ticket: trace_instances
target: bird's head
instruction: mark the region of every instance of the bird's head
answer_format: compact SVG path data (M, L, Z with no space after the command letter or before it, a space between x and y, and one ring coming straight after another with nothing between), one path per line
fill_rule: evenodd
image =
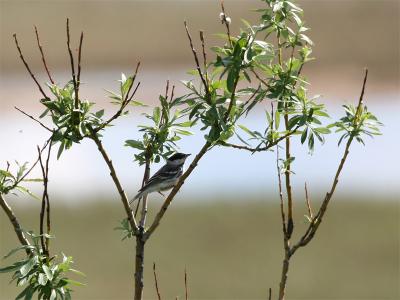
M187 157L191 155L192 154L176 153L175 153L167 159L167 163L169 164L178 165L183 165Z

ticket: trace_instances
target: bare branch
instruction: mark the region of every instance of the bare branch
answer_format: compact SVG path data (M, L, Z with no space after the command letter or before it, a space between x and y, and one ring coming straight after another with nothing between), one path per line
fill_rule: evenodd
M153 264L153 272L155 284L156 291L157 293L158 300L161 300L161 295L159 290L157 277L156 270L156 266L154 261Z
M27 238L26 238L22 228L17 218L12 209L8 204L5 199L4 199L2 194L0 194L0 205L3 209L9 219L9 220L13 227L18 239L23 246L30 246L30 244ZM26 251L28 255L32 252L28 248Z
M48 253L45 241L44 232L44 225L45 211L46 205L47 185L47 176L44 165L42 159L40 149L38 145L37 148L39 159L40 164L42 172L43 181L44 189L41 203L40 220L40 224L39 228L40 232L40 239L41 245L44 255L48 257Z
M203 60L204 72L205 70L206 77L207 79L207 54L205 49L205 45L204 32L202 31L200 31L200 38L202 46Z
M285 252L282 268L281 278L279 288L279 299L284 299L284 297L289 268L290 258L290 238L288 233L288 229L286 226L286 219L284 207L281 178L279 164L279 148L277 145L276 150L277 154L276 158L276 162L278 177L278 182L280 202L281 217L282 225L283 236L284 248L284 254Z
M185 290L185 300L188 300L188 284L187 273L186 268L185 266L184 274Z
M308 216L309 216L311 220L313 218L313 214L311 204L311 200L310 202L308 191L307 184L305 181L305 190L306 204L308 212Z
M52 132L55 130L51 129L45 125L40 121L31 115L30 115L21 109L17 108L19 107L14 106L14 108L26 116L38 123L44 128L49 131Z
M258 147L254 148L246 146L233 144L225 142L220 142L219 145L235 148L237 149L249 151L253 153L258 152L266 151L277 145L279 142L285 139L289 136L295 133L299 127L300 126L296 126L294 129L288 132L274 141L270 143L264 147Z
M79 105L78 90L77 82L75 72L74 59L72 51L70 45L70 33L69 18L67 18L66 26L67 38L67 46L70 59L71 69L73 83L74 87L75 97L75 101L74 105L75 109L79 109Z
M81 83L80 79L81 73L81 62L82 50L83 36L83 32L81 32L79 45L78 52L78 67L77 80L76 85L77 83L77 92L79 92L80 83ZM76 94L76 98L78 98L79 100L79 98Z
M210 97L208 84L204 77L200 67L200 65L197 53L194 47L191 35L190 34L186 21L184 21L184 25L186 30L187 36L189 40L190 46L195 60L196 66L197 71L204 86L206 93L208 101L210 101Z
M170 102L172 102L173 98L174 98L175 86L174 84L172 87L170 98Z
M168 99L169 91L169 80L167 80L166 83L165 95L165 99Z
M92 128L90 128L91 132L90 138L95 142L107 165L110 171L110 175L112 178L119 194L125 210L129 222L134 233L137 234L138 232L138 228L136 220L130 207L128 198L121 184L117 175L111 159L109 157L103 146L102 142Z
M286 220L284 206L283 194L282 190L281 171L279 165L279 146L276 146L276 164L278 180L279 195L280 201L281 218L282 222L282 227L284 236L287 236L286 224Z
M47 65L44 53L42 46L40 42L38 31L36 26L34 26L35 30L36 37L39 50L41 54L42 61L47 74L51 83L53 84L55 83L54 80L53 80Z
M230 19L228 19L227 15L226 15L224 6L224 2L225 1L221 0L221 7L222 11L221 20L222 24L225 24L227 32L228 39L231 46L233 45L232 43L230 31Z
M139 227L144 228L146 223L147 210L148 208L147 201L148 195L145 195L143 198L142 210L141 214L141 218L140 222ZM145 168L144 174L142 182L142 189L148 181L150 176L150 155L147 155L146 159ZM139 206L139 201L138 204Z
M20 58L25 66L25 67L32 78L36 84L40 92L43 96L45 99L49 99L49 98L45 93L41 86L37 80L35 76L32 72L23 55L17 39L17 35L14 33L13 35L16 46L18 51L20 55Z

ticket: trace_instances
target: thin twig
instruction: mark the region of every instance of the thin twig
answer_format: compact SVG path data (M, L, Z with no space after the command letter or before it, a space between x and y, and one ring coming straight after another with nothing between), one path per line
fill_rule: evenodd
M252 153L265 151L270 149L275 146L281 141L285 139L289 136L295 133L299 127L299 125L292 130L288 132L282 136L272 142L268 143L269 144L264 147L258 147L254 148L246 146L233 144L231 143L224 142L220 142L219 145L220 145L237 149L244 150L252 152Z
M2 193L1 195L0 193L0 206L2 207L8 218L13 227L18 239L23 246L30 246L30 244L28 240L25 236L24 232L17 218L12 209L3 197ZM30 249L26 249L28 256L31 252L31 250Z
M277 154L276 158L276 162L278 177L278 182L280 202L281 218L283 235L284 249L284 259L282 264L282 268L281 279L279 287L279 299L284 299L285 289L288 275L290 259L290 244L289 240L288 229L286 226L286 218L284 208L283 196L281 178L281 174L280 176L281 171L279 165L279 148L277 145L276 150Z
M207 101L210 101L210 97L208 84L205 78L204 77L200 67L200 64L197 53L194 47L191 35L190 34L186 21L184 21L184 25L186 30L187 36L189 40L191 50L193 54L195 61L197 70L201 80L204 86L207 98Z
M270 288L269 287L268 300L271 300L272 298L272 289Z
M39 156L36 160L28 170L22 175L18 181L16 181L10 189L11 190L15 188L15 187L19 185L19 183L23 181L31 172L37 164L39 161ZM52 138L51 136L45 143L43 147L41 148L40 153L42 153L45 149L49 143Z
M225 1L221 0L221 4L222 14L223 12L221 20L222 24L225 24L227 32L228 39L231 46L233 45L232 43L230 31L230 20L227 19L227 16L225 12L224 2Z
M66 24L67 42L67 46L70 59L71 70L73 83L75 95L75 99L74 106L75 109L79 109L79 105L78 90L75 72L74 59L72 51L70 45L70 33L69 18L67 18Z
M156 270L156 266L154 261L153 264L153 272L155 284L156 291L157 293L158 300L161 300L161 295L159 290L157 277Z
M39 50L41 54L42 61L47 74L51 83L53 84L55 83L54 80L53 80L47 65L44 53L42 46L40 42L38 31L36 26L34 26L35 30L36 37Z
M147 205L148 207L147 201L148 195L144 195L146 196L143 196L143 200L142 209L141 218L139 226L141 228L145 228L147 212L148 208ZM146 158L145 169L145 170L142 182L142 189L148 181L150 177L150 155L148 154Z
M52 132L55 130L51 129L45 125L40 121L31 115L30 115L21 109L15 106L14 107L14 108L26 116L33 120L39 124L44 128L49 131Z
M50 236L51 230L51 221L50 210L51 212L50 206L50 202L48 192L48 187L47 187L49 179L49 163L51 154L52 142L49 143L49 144L47 157L45 166L46 174L46 188L45 186L46 192L46 218L47 224L46 222L47 228L47 234L49 234ZM47 253L50 257L50 252L49 248L50 240L48 237L46 240L46 245Z
M175 89L175 85L173 85L172 88L170 97L170 101L171 103L174 98Z
M200 31L200 38L202 46L203 59L203 63L204 69L206 75L206 79L208 77L207 74L207 54L205 49L205 45L204 32L202 31Z
M81 63L82 51L83 35L84 35L83 32L81 32L79 45L78 52L78 65L77 82L77 92L79 92L80 83L81 83L80 79L81 73ZM78 98L79 99L77 95L76 98Z
M38 153L40 165L42 171L42 175L44 188L41 204L40 219L40 224L39 228L40 232L40 239L41 245L44 255L48 257L48 254L45 241L44 232L44 225L45 211L46 205L47 185L47 175L45 169L44 164L42 160L41 154L39 146L37 146Z
M185 300L188 300L188 281L186 268L185 266L184 274L185 290Z
M285 156L287 164L285 175L285 184L287 193L288 201L288 217L287 230L288 238L290 238L293 232L294 227L293 212L293 199L291 181L291 161L290 163L291 155L291 151L290 136L287 136L285 140ZM288 131L289 127L288 103L289 102L285 101L285 112L284 116L285 130ZM287 77L285 79L284 83L284 87L286 86L286 82L290 76L292 68L292 63L294 55L294 45L292 48L290 59L290 64ZM279 54L279 62L282 68L283 67L282 60L282 51L279 34L278 33ZM284 95L283 96L283 100L285 100Z
M270 85L258 75L252 67L251 71L259 81L265 85L267 87Z
M23 55L17 39L17 35L14 33L13 35L16 46L18 51L20 55L20 58L25 66L25 67L32 78L36 84L40 92L43 96L45 99L49 99L49 98L45 93L41 86L37 80L35 76L32 72Z
M165 95L165 99L168 99L169 91L169 80L167 80L166 83Z
M281 213L282 227L284 235L286 236L286 220L284 206L283 194L282 190L281 171L279 165L279 146L276 146L276 164L278 179L279 196L280 200L280 207Z
M307 184L305 181L305 190L306 204L308 212L308 216L309 216L311 220L313 218L313 214L311 204L311 200L310 202L308 191Z
M91 134L90 138L95 142L107 165L110 171L110 175L112 178L119 194L125 210L129 222L134 233L137 234L138 232L138 228L136 220L130 207L128 198L121 184L117 175L111 159L109 157L103 146L102 142L92 128L88 128L91 130Z

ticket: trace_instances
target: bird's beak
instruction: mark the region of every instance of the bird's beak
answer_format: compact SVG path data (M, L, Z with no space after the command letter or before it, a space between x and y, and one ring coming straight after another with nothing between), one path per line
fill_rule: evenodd
M187 157L191 156L191 154L186 154L186 158Z

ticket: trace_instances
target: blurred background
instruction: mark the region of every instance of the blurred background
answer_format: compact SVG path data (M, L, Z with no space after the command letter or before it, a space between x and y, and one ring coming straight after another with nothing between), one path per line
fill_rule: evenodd
M399 224L399 183L398 166L400 96L399 78L400 1L395 0L309 0L296 2L304 9L306 22L315 45L313 54L317 59L306 66L304 73L311 83L310 94L321 94L333 120L342 116L342 103L356 103L361 89L364 66L370 70L364 101L384 124L382 136L366 140L366 146L354 144L327 216L315 240L295 256L289 273L288 296L292 299L399 299ZM15 110L14 105L38 117L43 109L39 103L40 95L19 59L12 38L12 33L17 33L24 55L41 83L46 81L35 39L33 25L37 25L53 77L63 84L69 79L69 61L66 47L65 20L70 17L73 46L77 49L80 30L85 31L81 95L111 115L116 108L109 105L104 89L117 90L121 72L131 73L139 60L142 64L139 79L142 83L136 98L151 106L157 103L159 94L164 92L166 79L176 85L176 95L186 92L179 81L191 78L186 72L194 67L182 20L187 20L193 35L201 29L205 31L208 46L221 42L213 34L225 31L219 20L219 1L191 0L177 1L0 1L0 164L3 169L7 161L34 161L36 145L44 142L48 133ZM188 270L190 299L266 299L269 286L276 295L283 255L274 153L251 154L230 149L216 148L206 155L174 201L160 227L146 247L145 299L156 299L151 267L153 261L157 264L161 295L169 299L184 297L183 269ZM62 251L74 257L76 268L87 274L86 287L76 289L74 299L130 299L133 292L133 241L120 242L120 233L113 230L125 215L104 163L91 142L86 141L64 153L61 160L51 160L50 193L53 211L53 252ZM296 224L295 232L299 236L305 227L304 182L308 183L313 206L317 208L331 183L342 153L335 136L328 139L324 147L318 145L313 156L297 140L293 147ZM104 135L105 144L129 195L133 195L139 188L143 170L133 162L133 151L123 146L125 140L139 138L136 125L146 122L141 113L152 108L143 108L118 121ZM8 201L14 208L24 228L38 231L39 202L33 199L9 196ZM250 10L262 6L261 1L226 1L225 6L232 19L232 29L236 35L242 25L241 18L257 23L258 15ZM0 256L18 244L4 213L0 212ZM180 145L183 152L196 153L203 143L202 133L195 131L195 135L184 139ZM6 274L0 277L0 299L13 299L17 291ZM264 117L261 109L250 116L246 124L251 128L263 128ZM156 194L152 198L151 215L156 211L163 199ZM40 184L29 187L40 194Z

